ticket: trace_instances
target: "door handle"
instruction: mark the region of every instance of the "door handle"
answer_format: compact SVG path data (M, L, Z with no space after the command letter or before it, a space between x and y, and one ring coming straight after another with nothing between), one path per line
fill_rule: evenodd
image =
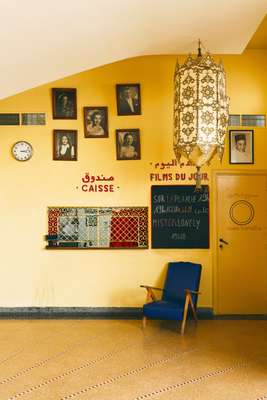
M219 239L220 243L222 243L228 245L229 243L223 239L221 238Z

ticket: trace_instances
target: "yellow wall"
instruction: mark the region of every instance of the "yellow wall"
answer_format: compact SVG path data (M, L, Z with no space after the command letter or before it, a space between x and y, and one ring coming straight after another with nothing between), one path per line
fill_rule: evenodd
M150 206L150 188L149 173L156 171L150 163L161 161L167 162L173 159L172 142L173 76L176 56L151 56L126 60L72 76L28 91L7 99L0 101L0 112L45 112L47 116L47 126L0 126L0 150L1 194L0 198L1 224L0 236L1 254L0 307L29 306L140 306L145 298L140 283L160 284L164 274L164 268L169 261L188 260L204 264L201 286L202 295L199 302L200 306L212 306L213 240L213 205L211 199L211 249L120 250L54 251L45 250L44 236L47 232L47 206ZM227 74L228 92L231 99L230 113L267 113L267 51L250 50L239 56L222 56ZM77 87L78 107L78 120L52 120L51 87ZM109 139L84 139L83 134L83 123L82 106L109 106ZM142 116L116 116L115 83L141 83ZM116 161L115 144L115 128L141 128L141 161ZM78 162L52 161L52 130L57 129L78 129ZM113 175L120 189L113 193L85 193L75 188L81 183L81 177L88 171L93 174ZM242 168L263 169L267 167L265 151L267 147L267 129L255 129L255 165ZM34 156L29 162L21 163L13 159L10 152L12 144L19 140L28 140L34 147ZM212 170L239 168L228 163L228 142L222 166L218 161L213 161L211 167L204 169L209 173L211 192L213 191L211 177ZM194 168L186 167L183 172L193 172Z

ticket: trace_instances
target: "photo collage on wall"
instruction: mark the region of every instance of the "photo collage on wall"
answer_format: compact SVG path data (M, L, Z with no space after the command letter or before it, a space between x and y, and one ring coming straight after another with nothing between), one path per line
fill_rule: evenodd
M108 106L83 106L84 138L109 138L108 113ZM77 119L77 92L75 88L52 88L52 97L53 119L58 119L69 120ZM116 160L141 160L140 130L137 128L131 129L116 129L115 137L116 143ZM55 129L53 132L53 160L62 161L77 161L78 145L77 134L77 130ZM141 115L141 103L140 84L116 84L117 115L122 116Z
M84 138L109 138L108 106L83 106ZM53 120L77 120L77 88L52 88L52 116ZM75 129L65 129L53 129L53 160L58 161L78 161L78 131ZM118 116L131 116L141 115L141 92L139 83L125 83L116 85L116 103ZM127 129L115 129L115 138L116 160L141 160L140 130L137 128L131 128ZM28 113L0 113L0 125L13 126L23 125L28 126L33 125L46 126L46 113L42 112L32 112ZM24 140L13 143L11 153L17 161L27 161L33 156L33 149L31 144ZM28 153L26 158L24 147L29 149ZM15 154L13 150L14 146L17 149Z

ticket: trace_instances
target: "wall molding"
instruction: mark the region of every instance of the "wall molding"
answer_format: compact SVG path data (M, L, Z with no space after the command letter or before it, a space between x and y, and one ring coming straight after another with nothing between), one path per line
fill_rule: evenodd
M142 315L142 308L130 307L14 307L8 308L4 307L0 307L0 318L2 319L6 318L11 319L48 319L96 319L140 319Z
M0 319L142 319L142 308L134 307L0 307ZM213 308L203 307L199 307L197 311L198 317L201 320L267 320L267 314L247 315L213 315Z

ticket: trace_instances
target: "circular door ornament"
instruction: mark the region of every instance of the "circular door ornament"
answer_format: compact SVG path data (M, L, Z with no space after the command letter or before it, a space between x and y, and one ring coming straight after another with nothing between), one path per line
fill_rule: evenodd
M14 158L19 161L26 161L30 159L32 157L33 153L33 149L30 143L29 143L25 141L17 141L13 146L11 151Z
M255 211L253 205L249 202L245 200L239 200L235 202L234 202L230 208L229 214L231 219L235 224L240 225L247 225L253 220L255 213Z

